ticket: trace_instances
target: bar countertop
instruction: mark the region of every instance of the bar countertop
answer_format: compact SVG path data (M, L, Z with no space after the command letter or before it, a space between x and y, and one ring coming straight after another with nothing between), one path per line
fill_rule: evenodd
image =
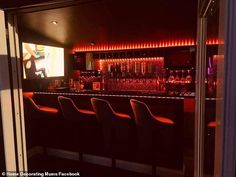
M193 99L195 98L195 94L193 93L187 95L179 96L174 96L153 94L138 92L115 92L97 91L98 92L90 91L73 92L65 91L36 91L38 92L34 92L34 94L59 95L70 95L77 96L75 95L82 96L92 96L97 97L95 96L104 97L112 97L137 98L141 98L160 99L175 99L182 100L187 98L191 98ZM213 98L209 97L205 99L208 100L222 100L219 98Z
M113 97L138 98L144 98L157 99L155 98L162 99L183 99L186 97L182 96L170 96L162 95L152 94L137 92L103 92L105 91L99 92L86 91L78 92L61 92L63 91L57 92L59 91L53 92L48 92L44 91L46 92L34 92L34 94L44 94L51 95L68 95L88 96L92 96L97 97L95 96L104 97Z

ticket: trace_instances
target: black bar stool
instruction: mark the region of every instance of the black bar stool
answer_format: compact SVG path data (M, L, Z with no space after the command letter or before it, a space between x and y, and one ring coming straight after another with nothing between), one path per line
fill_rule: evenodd
M95 112L90 110L80 109L75 105L74 101L70 98L62 96L58 96L58 99L61 110L64 118L74 120L78 120L78 119L82 121L83 120L89 121L88 120L88 119L93 120L95 119Z
M23 96L24 104L24 109L26 124L26 138L28 139L27 148L31 147L34 145L40 145L47 146L47 144L50 140L48 139L48 135L55 125L54 123L58 120L59 116L58 109L55 108L38 105L35 103L31 97L32 95L27 96L25 95Z
M169 153L168 149L171 144L174 122L170 119L164 117L156 116L153 115L147 105L143 102L133 99L130 100L130 101L132 109L134 114L135 122L137 126L137 150L136 152L138 156L139 154L139 158L147 163L151 163L152 167L152 173L154 177L156 174L156 164L159 159L157 158L160 158L157 151L160 151L160 146L164 146L166 147L165 154ZM163 152L158 153L162 155Z
M115 164L115 163L114 159L119 150L121 143L129 139L130 130L131 122L131 118L129 115L121 113L115 112L108 101L103 99L93 98L91 98L91 102L97 117L98 121L100 124L102 129L103 141L103 149L104 155L113 157L112 158L112 165L114 168Z
M80 153L80 158L82 161L82 155L83 153L95 151L95 143L97 140L97 132L96 130L97 126L97 122L95 114L95 112L90 110L80 109L75 105L74 101L70 98L62 96L59 96L58 99L62 114L64 118L64 128L66 132L66 136L64 137L66 142L68 141L70 142L66 143L71 145L70 149L71 148L78 148Z
M205 126L204 149L204 172L209 174L213 174L214 172L214 164L215 148L214 149L215 143L215 137L216 129L219 125L220 127L220 122L214 121L209 121Z

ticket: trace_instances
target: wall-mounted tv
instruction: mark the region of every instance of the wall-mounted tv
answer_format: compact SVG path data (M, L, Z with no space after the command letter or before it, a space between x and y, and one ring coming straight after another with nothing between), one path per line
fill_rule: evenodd
M23 55L23 73L24 79L36 79L40 78L59 77L64 76L64 49L62 48L49 46L30 43L22 43Z

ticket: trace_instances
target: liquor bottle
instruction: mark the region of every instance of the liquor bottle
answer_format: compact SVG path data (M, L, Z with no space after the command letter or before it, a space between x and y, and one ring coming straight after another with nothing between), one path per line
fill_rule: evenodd
M117 65L117 77L121 77L122 74L121 69L121 64L119 62Z
M104 74L102 77L101 86L101 90L104 91L105 89L105 80L104 76L105 78Z
M159 75L157 75L156 82L156 91L159 92L160 90L160 79Z
M167 90L166 85L166 69L162 69L162 76L160 90L162 93L166 93Z
M148 62L147 71L149 76L153 75L152 74L152 69L153 68L152 64L153 66L152 61L150 61Z
M121 63L121 77L125 78L124 77L126 76L126 64L125 63Z
M143 76L146 74L146 62L142 62L141 65L141 72Z
M118 63L116 63L114 67L114 77L117 77L118 69Z
M135 60L134 67L134 72L136 76L138 76L140 72L140 62L136 61Z
M113 78L114 76L114 67L111 63L110 68L110 77Z

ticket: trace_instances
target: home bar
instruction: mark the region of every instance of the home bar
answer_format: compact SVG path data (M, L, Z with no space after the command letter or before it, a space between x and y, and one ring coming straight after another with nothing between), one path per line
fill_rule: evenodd
M194 165L191 159L193 155L194 136L195 82L195 48L194 41L187 40L161 44L159 48L152 44L141 44L148 48L127 49L117 50L115 45L113 50L106 49L99 51L93 51L92 47L86 51L79 51L76 49L73 54L72 70L69 79L51 79L47 81L39 79L28 80L24 80L24 96L31 95L35 103L48 109L54 109L58 111L59 119L43 120L35 120L31 122L33 129L32 135L36 134L37 145L39 139L47 147L72 151L79 151L79 153L115 158L119 168L119 161L126 161L130 163L138 163L152 165L183 172L183 165ZM206 118L206 126L207 126L205 150L211 158L215 155L211 147L214 142L215 111L216 77L216 68L220 59L215 54L217 41L210 41L208 46L209 50L208 70L208 74L206 78L206 105L207 109ZM156 121L161 123L156 128L158 132L150 129L156 122L146 122L150 125L140 131L137 127L139 124L137 114L145 116L156 116ZM114 129L106 134L95 125L100 121L105 121L117 115L117 128L114 124ZM92 98L108 102L107 107L101 103L100 107L92 102ZM104 152L103 145L103 141L105 137L110 138L111 142L105 142L111 147ZM132 100L139 101L144 103L144 108L132 106ZM209 158L206 164L209 173L212 171L213 161ZM97 122L95 117L99 115L99 109L105 112L101 115L107 117ZM87 128L80 130L80 121L85 121ZM121 122L126 117L130 118L129 122ZM88 122L85 120L79 120L81 115L81 119L88 117ZM112 109L111 113L106 109ZM144 173L152 173L144 170ZM41 130L41 126L46 127ZM144 141L141 137L145 137Z
M95 176L102 171L100 176L123 176L146 177L151 176L174 177L193 177L194 173L196 130L196 115L197 71L199 67L197 63L197 1L186 3L182 2L172 2L179 8L169 7L170 1L163 3L152 1L152 5L160 3L159 12L155 14L148 11L151 5L146 4L141 14L134 15L136 10L142 9L143 3L138 4L132 11L132 3L117 2L113 4L109 1L85 4L21 14L18 18L18 26L22 61L21 65L27 153L27 158L30 171L49 169L53 171L58 168L48 164L40 168L36 165L38 157L56 161L61 162L64 170L81 171L82 176ZM208 176L213 176L215 168L215 144L216 128L218 124L216 119L218 99L218 87L223 83L218 73L223 64L223 59L219 52L219 47L224 42L218 38L218 26L212 22L207 29L205 60L205 83L204 87L205 103L203 159L204 167L203 171ZM125 20L115 9L124 7ZM211 13L211 18L216 19L219 12L216 10ZM34 22L34 18L39 18L37 28ZM43 19L48 19L50 24L44 25ZM144 27L137 28L142 22ZM85 168L100 169L93 171ZM94 9L100 8L99 12Z

